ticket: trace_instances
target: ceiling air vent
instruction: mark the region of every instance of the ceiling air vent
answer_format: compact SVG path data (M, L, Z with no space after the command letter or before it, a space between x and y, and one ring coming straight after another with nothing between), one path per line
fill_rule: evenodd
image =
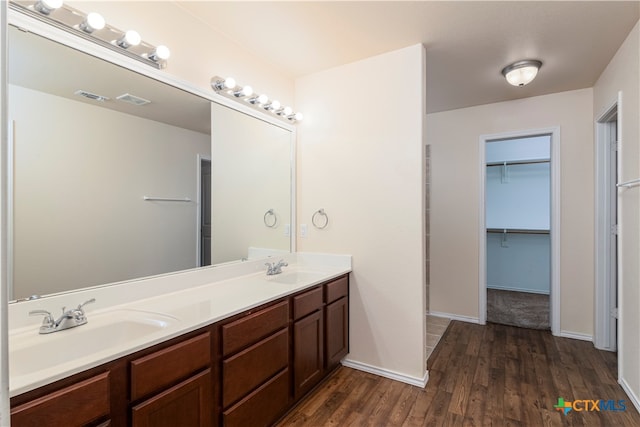
M82 90L78 90L73 94L77 95L82 96L89 99L97 101L102 102L109 100L109 98L108 97L92 93L87 91Z
M128 93L126 93L117 97L116 98L116 99L121 101L130 103L139 106L145 105L150 103L151 101L132 95Z

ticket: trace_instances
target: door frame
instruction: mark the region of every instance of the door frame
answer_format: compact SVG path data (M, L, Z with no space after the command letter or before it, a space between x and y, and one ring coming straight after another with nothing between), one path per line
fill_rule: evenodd
M596 137L595 146L595 241L595 305L594 346L599 349L611 351L615 351L621 346L619 340L620 330L614 331L614 322L611 311L615 304L612 300L614 296L613 289L620 296L621 271L620 266L620 252L621 248L619 238L615 249L611 244L611 226L617 224L618 237L621 226L619 209L614 219L611 214L612 186L610 181L613 151L611 145L611 123L615 121L619 132L621 116L622 96L620 91L617 97L595 121L595 133ZM617 171L616 182L620 182L621 176L620 150L621 144L621 134L616 135L618 153L616 167ZM617 250L617 258L614 264L611 260L611 254L612 250ZM612 275L615 274L615 288L610 286ZM620 328L620 322L616 325Z
M201 183L202 165L202 161L207 161L212 164L211 156L201 155L203 154L197 154L196 177L196 266L201 268L201 254L202 250L201 243L202 235L201 237L202 217L201 211L202 197L201 193L202 189Z
M479 260L479 275L478 279L479 299L479 324L486 324L487 298L486 253L486 220L485 215L486 173L486 142L497 140L521 138L544 135L551 135L550 179L551 183L550 195L551 199L550 226L551 256L550 301L550 324L552 334L556 336L561 335L560 322L561 307L560 278L560 238L561 234L560 225L560 181L561 177L560 170L560 126L555 127L481 135L479 139L478 153L479 163L479 220L478 224Z

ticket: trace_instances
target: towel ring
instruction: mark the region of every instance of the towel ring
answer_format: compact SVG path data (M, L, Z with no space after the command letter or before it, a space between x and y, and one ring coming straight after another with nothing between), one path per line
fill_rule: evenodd
M270 228L274 228L277 224L278 220L276 214L274 213L274 209L269 209L269 210L265 212L263 219L265 226L266 226ZM273 221L271 222L270 223L268 219L270 215L271 216L273 217Z
M318 229L322 229L326 228L329 222L328 216L324 210L325 209L319 209L319 210L315 212L312 216L312 223L314 227ZM323 217L324 217L324 224L320 225L317 222L317 216L319 215Z

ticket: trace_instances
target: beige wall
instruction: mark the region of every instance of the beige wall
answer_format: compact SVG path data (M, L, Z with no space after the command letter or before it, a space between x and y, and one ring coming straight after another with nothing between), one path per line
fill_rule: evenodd
M171 57L165 72L186 81L207 91L211 91L210 80L212 76L234 77L239 84L252 86L256 91L267 94L281 101L284 105L291 104L294 98L294 82L274 65L257 59L254 53L243 48L199 19L179 6L180 2L160 1L67 1L69 5L87 13L93 11L101 13L109 24L121 30L134 29L139 32L143 40L154 45L166 44L171 50Z
M592 269L583 267L592 265L594 240L593 195L593 148L592 89L580 90L432 114L427 115L427 140L431 147L431 177L430 310L478 319L479 231L479 139L481 135L530 130L559 126L561 135L561 275L561 308L560 331L591 336L593 332L593 303L594 281Z
M425 371L424 195L423 191L424 49L421 44L301 78L296 83L296 105L305 115L305 120L298 127L298 223L308 225L308 238L298 237L298 250L353 254L350 310L350 353L347 359L388 372L394 372L414 380L423 378ZM317 230L311 224L312 213L324 207L330 222L325 230Z
M619 211L621 227L619 237L619 254L621 265L619 302L620 306L619 329L619 359L621 378L638 403L640 392L640 309L640 262L640 187L619 191ZM639 105L640 85L640 67L639 63L640 41L640 23L636 25L599 79L594 87L594 100L593 121L597 120L617 99L619 90L622 92L622 101L618 111L620 124L619 137L621 142L619 175L622 182L640 177L640 109Z
M38 294L45 294L195 267L197 234L197 154L210 156L211 139L208 135L11 85L9 93L11 100L9 116L14 122L14 268L15 298ZM190 203L145 202L145 196L191 198Z

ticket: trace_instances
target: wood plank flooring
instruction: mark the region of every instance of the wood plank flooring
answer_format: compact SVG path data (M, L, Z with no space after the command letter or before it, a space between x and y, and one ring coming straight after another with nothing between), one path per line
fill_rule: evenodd
M616 381L616 354L597 350L588 342L554 337L547 331L533 330L495 324L479 325L453 321L438 344L428 362L430 380L424 389L404 384L352 369L341 367L315 391L283 419L276 426L476 426L625 426L640 427L640 416ZM560 396L569 402L576 400L624 400L626 411L571 411L565 416L554 408Z

